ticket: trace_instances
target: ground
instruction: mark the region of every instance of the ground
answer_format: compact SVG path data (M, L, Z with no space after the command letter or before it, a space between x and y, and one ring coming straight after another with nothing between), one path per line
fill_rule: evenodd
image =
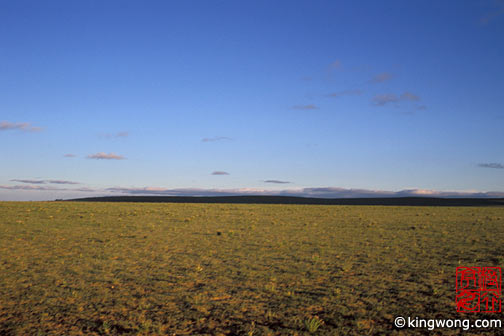
M432 333L425 329L396 329L393 323L395 316L430 318L501 318L503 314L464 314L455 312L455 270L457 266L502 266L504 259L504 207L418 207L289 205L26 202L2 202L0 206L0 335L7 335L271 335L403 335ZM470 329L465 335L502 334L504 328L496 329ZM459 334L461 329L440 329L433 332L438 335Z

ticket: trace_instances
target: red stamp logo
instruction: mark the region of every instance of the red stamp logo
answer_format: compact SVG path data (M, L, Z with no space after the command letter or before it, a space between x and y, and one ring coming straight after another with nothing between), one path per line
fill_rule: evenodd
M501 288L502 272L500 267L456 267L456 300L457 312L483 312L490 313L501 312Z

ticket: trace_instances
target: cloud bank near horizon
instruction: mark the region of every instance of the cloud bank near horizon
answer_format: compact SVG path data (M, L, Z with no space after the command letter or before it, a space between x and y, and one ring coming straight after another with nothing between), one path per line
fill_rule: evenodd
M228 196L251 195L280 196L315 197L316 198L359 198L404 197L454 197L495 198L504 197L504 192L492 191L488 192L474 191L440 191L421 189L407 189L399 191L370 190L366 189L351 189L335 187L323 187L275 190L252 188L218 189L188 188L178 188L172 189L155 187L131 188L114 187L105 189L109 192L134 195L187 196Z
M134 195L155 196L241 196L286 196L320 198L382 198L405 197L428 197L451 198L504 198L504 191L441 191L421 189L408 189L397 191L376 190L364 189L355 189L332 187L292 188L293 189L274 190L258 188L232 188L228 189L210 188L174 188L152 187L114 187L98 189L85 187L77 188L68 188L45 185L0 185L0 190L4 190L24 192L52 192L51 196L46 198L37 197L40 199L44 199L48 200L57 198L61 198L58 194L65 194L67 198L78 198L80 193L85 193L89 196Z

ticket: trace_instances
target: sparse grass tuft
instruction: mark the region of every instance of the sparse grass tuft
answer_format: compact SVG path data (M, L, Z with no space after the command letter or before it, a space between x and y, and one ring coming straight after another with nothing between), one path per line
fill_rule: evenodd
M306 329L309 333L315 333L324 323L324 321L317 316L314 316L309 318L304 321L304 325Z

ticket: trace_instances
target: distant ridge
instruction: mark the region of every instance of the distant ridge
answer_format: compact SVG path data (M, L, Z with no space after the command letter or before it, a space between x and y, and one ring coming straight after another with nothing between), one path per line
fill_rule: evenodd
M65 200L68 201L91 202L137 202L160 203L220 203L243 204L291 204L314 205L374 205L397 206L504 206L504 198L443 198L421 197L402 197L380 198L339 198L335 199L325 198L312 198L285 196L205 196L203 197L195 196L105 196L103 197L93 197Z

